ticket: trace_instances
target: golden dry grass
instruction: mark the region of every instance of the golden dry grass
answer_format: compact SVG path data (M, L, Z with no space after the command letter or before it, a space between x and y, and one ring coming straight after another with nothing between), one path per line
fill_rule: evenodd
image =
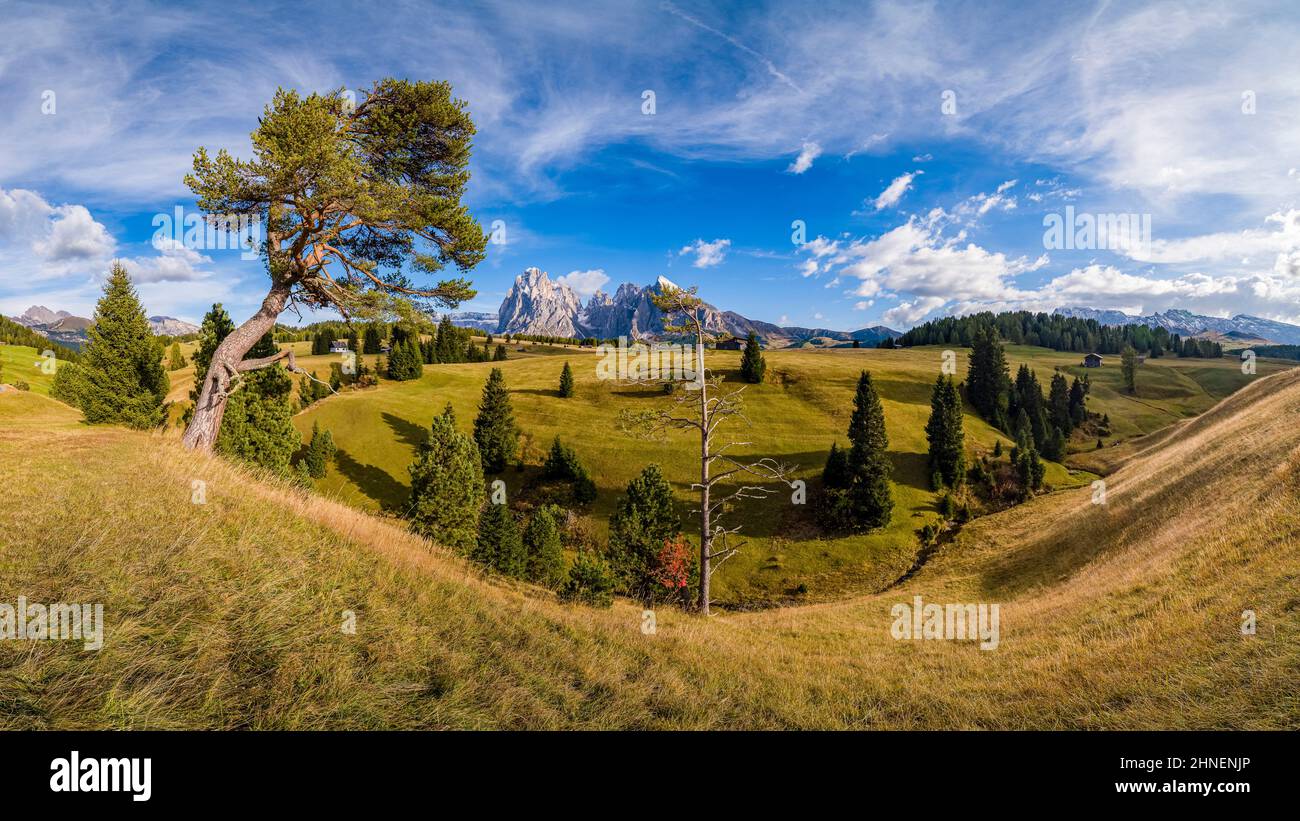
M94 654L68 642L0 641L0 727L471 728L1249 728L1300 727L1300 371L1289 371L1254 383L1140 450L1107 478L1107 505L1093 505L1089 488L1064 491L971 524L900 589L848 601L705 618L660 610L656 635L641 634L641 609L623 601L606 611L561 605L545 592L484 577L467 564L386 521L180 448L173 439L78 425L41 396L0 397L0 474L7 489L0 502L0 601L104 602L107 625L104 649ZM892 640L890 607L917 594L932 602L1001 603L1001 646L989 653L963 642ZM1241 613L1258 613L1258 635L1241 635ZM207 482L207 504L191 504L192 480ZM357 634L339 631L345 608L357 613ZM38 426L31 402L50 405Z

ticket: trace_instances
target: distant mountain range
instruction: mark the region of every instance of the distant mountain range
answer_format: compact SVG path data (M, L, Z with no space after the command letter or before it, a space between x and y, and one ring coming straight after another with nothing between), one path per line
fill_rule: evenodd
M88 341L87 331L93 323L91 319L75 316L66 311L55 311L40 305L29 307L22 315L11 318L16 322L25 326L59 344L78 350ZM156 335L179 336L198 332L201 328L173 317L161 316L148 317L152 332Z
M649 298L674 284L663 277L645 287L625 282L611 295L598 291L584 304L576 292L563 283L552 280L540 269L530 268L515 279L496 316L482 312L453 314L452 321L456 324L492 332L543 336L648 339L665 336L663 315ZM724 311L706 303L703 307L704 325L710 332L743 338L753 331L767 347L850 345L855 340L869 347L886 338L897 338L901 333L880 325L849 332L778 325L748 318L732 311Z
M1135 316L1116 310L1102 310L1078 307L1057 308L1055 313L1068 317L1094 320L1103 325L1144 325L1164 328L1171 333L1187 337L1200 335L1225 337L1229 339L1269 341L1280 344L1300 344L1300 326L1242 314L1229 318L1210 317L1179 309L1173 309L1144 316Z

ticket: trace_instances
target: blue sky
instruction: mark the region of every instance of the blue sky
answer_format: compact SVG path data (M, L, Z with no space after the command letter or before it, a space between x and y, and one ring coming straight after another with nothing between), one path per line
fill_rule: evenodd
M153 217L194 206L182 180L199 145L247 156L248 134L277 85L307 91L363 87L384 76L450 80L478 125L468 204L486 228L501 219L506 236L471 275L480 294L466 309L495 311L515 275L534 265L588 293L665 275L725 309L784 324L851 329L883 323L902 329L926 318L974 310L1082 305L1140 312L1180 307L1218 316L1245 313L1300 323L1300 73L1300 13L1291 4L1149 4L693 3L615 3L329 4L289 13L264 2L188 10L166 4L112 3L88 10L75 5L8 3L0 47L0 288L0 312L14 315L33 303L89 315L110 259L125 260L150 311L195 321L217 300L239 320L252 313L267 287L261 264L227 251L154 244ZM1045 240L1044 218L1129 213L1150 221L1150 233L1060 249Z

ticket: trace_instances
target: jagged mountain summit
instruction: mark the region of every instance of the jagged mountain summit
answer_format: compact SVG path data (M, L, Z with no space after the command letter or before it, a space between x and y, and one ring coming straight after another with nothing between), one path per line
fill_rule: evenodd
M156 335L181 336L199 332L200 327L173 317L163 316L153 316L148 318L152 331Z
M1116 310L1103 310L1081 307L1065 307L1056 309L1055 314L1082 319L1092 319L1103 325L1132 325L1139 324L1164 328L1171 333L1176 333L1182 336L1194 336L1208 333L1225 335L1232 334L1245 338L1266 340L1282 344L1300 344L1300 326L1243 314L1228 318L1199 315L1183 309L1172 309L1143 316L1135 316Z
M484 328L483 315L453 315L453 321L459 324L502 333L570 337L655 339L665 336L663 315L650 298L676 285L661 275L654 283L644 286L623 282L612 295L599 290L583 304L576 292L565 284L551 279L546 273L534 267L517 277L499 310L496 328ZM881 326L849 332L779 326L771 323L750 319L732 311L724 311L708 303L703 306L703 325L711 332L745 338L752 331L770 348L823 341L850 343L855 340L872 346L885 337L896 338L900 332Z
M21 315L12 318L16 323L29 327L52 325L63 319L74 316L66 311L54 311L42 305L35 305L30 307Z
M522 275L518 276L498 311L498 328L499 332L572 337L586 336L580 325L581 303L577 294L565 284L552 281L546 273L535 267L526 269Z
M53 341L71 348L78 350L88 341L87 331L94 324L92 319L76 316L64 310L54 311L42 305L30 306L21 316L13 317L14 321L27 327ZM155 316L147 318L154 335L181 336L198 332L200 327L170 316Z

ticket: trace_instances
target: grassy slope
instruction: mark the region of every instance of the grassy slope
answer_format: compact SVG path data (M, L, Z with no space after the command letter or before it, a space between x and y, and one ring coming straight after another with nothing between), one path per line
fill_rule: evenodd
M789 491L741 507L733 520L745 522L746 549L724 565L717 578L717 597L733 603L780 599L802 582L815 600L835 599L851 591L876 590L898 577L913 562L917 529L938 518L935 495L929 491L924 430L932 385L940 365L942 348L793 350L768 352L769 381L745 390L751 428L733 427L734 438L762 443L762 447L736 451L774 457L800 467L797 476L810 481L819 476L831 441L844 442L858 372L869 368L882 395L895 466L896 508L890 528L868 536L821 539L810 525L811 509L790 504ZM330 398L296 418L305 436L317 422L332 432L341 452L318 489L364 509L399 508L407 495L408 467L432 417L450 400L463 429L470 429L488 369L502 363L521 430L526 463L538 465L556 434L573 446L592 473L601 493L592 511L600 529L625 485L649 462L661 463L688 511L688 482L699 472L684 434L666 443L642 441L617 429L618 411L663 407L668 402L655 385L611 385L596 378L596 354L572 350L550 360L520 358L501 363L427 366L423 379ZM1092 370L1094 411L1110 414L1117 435L1146 433L1211 406L1224 393L1245 383L1236 366L1227 360L1188 366L1186 360L1164 359L1143 368L1137 402L1120 394L1118 368ZM1007 350L1013 370L1028 361L1046 385L1055 366L1080 374L1077 355L1013 346ZM968 410L966 426L969 447L989 450L1001 435ZM558 375L566 358L573 365L578 391L571 401L557 397ZM740 352L711 352L710 365L736 380ZM1089 482L1093 475L1071 476L1062 466L1050 464L1047 480L1058 488ZM503 476L513 489L529 479L510 470ZM958 374L965 374L967 350L958 350ZM1261 375L1279 367L1262 363ZM1087 469L1099 458L1086 454Z
M48 394L50 384L53 379L53 374L44 374L40 368L41 352L31 347L0 344L0 361L3 365L3 375L0 382L11 385L19 381L27 381L31 391L41 394Z
M902 588L849 601L703 619L661 610L656 636L640 634L641 608L621 602L605 612L561 605L541 591L484 580L463 562L389 524L332 501L259 479L225 462L183 452L173 439L77 424L75 413L35 394L0 395L0 517L7 537L0 544L1 600L103 602L108 626L104 650L88 654L72 643L0 641L0 727L530 727L1015 727L1298 727L1300 658L1300 369L1252 384L1204 416L1185 423L1108 477L1108 505L1093 507L1087 487L1053 494L974 523ZM932 602L1001 602L1003 644L993 653L955 642L895 642L889 636L890 607L917 594ZM1247 607L1259 613L1259 635L1242 637L1239 614ZM190 504L191 481L207 481L208 504ZM344 608L359 614L355 636L338 630Z

